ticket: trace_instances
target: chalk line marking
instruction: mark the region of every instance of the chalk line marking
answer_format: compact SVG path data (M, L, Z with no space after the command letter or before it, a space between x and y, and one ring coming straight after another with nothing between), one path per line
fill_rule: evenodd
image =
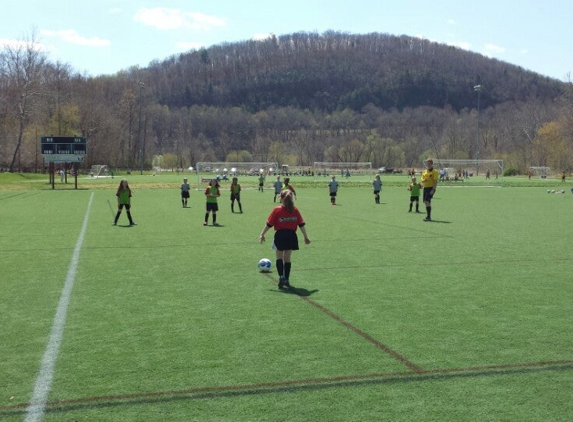
M77 240L68 271L64 287L62 291L47 346L42 359L39 373L36 379L33 394L26 411L25 422L34 422L39 421L43 418L54 374L54 370L63 336L70 299L74 284L82 245L84 240L89 216L94 193L92 193L90 198L80 234Z

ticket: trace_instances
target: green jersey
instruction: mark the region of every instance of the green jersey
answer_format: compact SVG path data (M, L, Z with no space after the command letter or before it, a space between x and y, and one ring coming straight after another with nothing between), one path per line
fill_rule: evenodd
M208 195L217 195L215 196L207 196L206 200L208 204L209 203L217 203L217 197L220 196L220 192L218 187L214 186L208 186L206 189L205 194Z
M420 196L420 184L418 183L411 183L410 186L411 196Z
M131 190L129 189L123 189L119 188L118 191L116 195L118 197L119 203L118 201L119 204L128 205L130 204Z

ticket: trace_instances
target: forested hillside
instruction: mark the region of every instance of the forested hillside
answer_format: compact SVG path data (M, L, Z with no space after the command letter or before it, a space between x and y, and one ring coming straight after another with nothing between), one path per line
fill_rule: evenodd
M371 161L374 166L415 167L428 155L446 158L477 158L502 158L507 166L523 172L531 165L546 165L559 170L573 171L573 91L571 81L557 81L504 62L419 38L375 33L362 35L330 32L324 33L297 33L264 40L222 44L157 61L144 68L133 67L112 76L90 78L77 73L70 65L51 62L32 39L24 46L0 50L0 166L11 171L43 169L43 160L37 149L40 135L79 135L88 138L88 152L84 167L102 163L119 168L138 168L142 161L146 170L157 164L165 168L185 168L199 161L274 161L284 164L309 166L315 161Z
M368 104L384 109L426 106L443 108L448 105L456 111L477 106L473 87L480 84L489 87L482 99L484 108L509 101L524 101L534 98L545 100L553 99L560 94L561 83L515 66L449 46L418 38L380 34L354 35L331 32L321 35L310 33L298 33L264 40L222 45L183 55L152 65L149 69L151 77L158 83L158 101L171 107L188 107L194 105L207 105L221 107L238 106L254 113L272 106L291 107L330 112L347 108L359 112Z

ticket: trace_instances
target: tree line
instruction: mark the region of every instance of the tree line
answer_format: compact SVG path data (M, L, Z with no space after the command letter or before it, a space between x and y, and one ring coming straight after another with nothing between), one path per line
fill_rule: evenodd
M218 45L150 63L146 68L132 67L111 76L91 77L79 74L69 65L53 61L39 48L34 34L17 46L5 46L0 52L0 167L12 171L37 171L45 168L38 144L41 135L84 136L88 141L88 153L83 165L87 170L93 164L106 164L114 168L137 169L142 161L148 170L158 155L164 168L185 168L201 161L274 161L284 164L310 166L316 161L371 161L373 165L397 168L418 167L426 156L455 159L504 158L506 165L525 173L530 166L545 166L569 172L573 170L573 91L571 81L557 81L497 60L422 39L378 34L355 35L330 31L323 34L298 33L262 40Z

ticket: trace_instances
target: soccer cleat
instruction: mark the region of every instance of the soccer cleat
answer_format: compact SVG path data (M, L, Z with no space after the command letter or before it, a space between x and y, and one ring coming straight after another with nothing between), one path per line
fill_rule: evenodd
M218 222L214 222L213 225L214 226L219 226L219 223Z
M292 287L290 285L290 283L288 279L287 279L285 279L285 281L284 286L288 288Z
M203 225L206 226L209 224L206 222L204 222Z
M118 223L114 222L113 221L112 226L116 226L117 224Z
M131 226L135 226L138 225L134 222L131 222L130 225Z
M423 220L423 221L430 222L432 221L430 217L425 217Z
M279 279L278 288L281 289L282 289L286 282L286 280L284 276L280 276Z

